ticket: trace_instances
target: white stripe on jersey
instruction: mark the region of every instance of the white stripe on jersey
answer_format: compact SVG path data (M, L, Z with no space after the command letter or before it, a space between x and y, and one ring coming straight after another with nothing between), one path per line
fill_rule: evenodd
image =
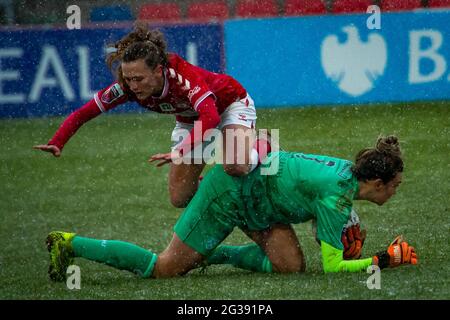
M183 76L175 71L173 68L168 68L170 75L171 78L176 78L178 83L178 84L182 85L184 82L184 86L181 88L184 90L188 90L191 88L189 80L183 78Z
M94 99L98 107L102 113L106 112L106 111L102 103L98 97L98 93L95 93L94 95Z
M174 69L173 68L169 68L170 77L173 78L177 77L176 76L176 73Z
M159 98L161 99L166 97L169 89L168 79L167 70L167 68L164 73L164 84L163 91L160 97Z
M184 90L189 90L190 88L190 83L186 78L185 80L185 85L181 88Z
M198 99L197 100L194 106L194 110L197 111L197 109L198 105L210 95L211 95L215 96L214 95L211 91L209 91L205 93Z

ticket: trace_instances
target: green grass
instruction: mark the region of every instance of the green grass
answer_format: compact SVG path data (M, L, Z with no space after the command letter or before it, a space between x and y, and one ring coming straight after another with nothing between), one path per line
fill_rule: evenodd
M160 253L172 237L172 227L182 210L171 207L167 189L167 168L158 169L145 162L150 155L168 150L174 119L170 117L143 114L102 116L85 125L70 141L59 159L32 149L33 145L47 142L61 123L62 118L40 119L0 120L1 153L0 158L0 202L1 222L0 299L382 299L450 299L449 231L450 183L450 102L370 106L259 110L258 128L279 128L282 147L288 150L331 155L351 159L361 148L373 145L379 134L397 134L401 139L406 165L402 185L393 199L381 208L371 203L356 202L355 206L368 232L364 251L366 256L384 248L400 232L416 247L420 260L420 265L383 270L381 277L381 290L370 290L366 288L367 273L323 275L318 244L313 241L310 223L294 226L307 259L307 272L303 274L281 275L252 273L226 266L209 267L205 275L196 270L183 277L163 280L143 280L131 274L88 261L76 260L82 271L81 290L68 290L64 284L49 282L47 275L47 253L44 242L46 234L53 230L73 231L85 236L129 241ZM250 241L237 229L225 242L233 245Z

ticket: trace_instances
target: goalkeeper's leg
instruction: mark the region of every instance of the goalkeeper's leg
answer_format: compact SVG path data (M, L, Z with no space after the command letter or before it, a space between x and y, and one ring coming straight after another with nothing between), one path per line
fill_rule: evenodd
M176 235L165 251L158 256L150 251L131 243L114 240L101 240L83 237L68 233L60 232L51 232L47 238L47 243L50 254L50 261L49 274L51 279L57 281L62 281L66 279L66 270L76 257L83 258L108 265L117 269L130 271L144 278L153 277L169 277L183 274L194 268L203 260L203 256L198 253L180 241Z
M265 253L256 243L240 246L222 245L218 246L206 260L207 265L222 264L229 264L235 267L251 271L268 273L272 272L272 264Z
M271 262L273 268L273 272L284 273L304 272L306 268L306 264L303 252L295 232L291 225L279 224L275 224L266 230L260 231L244 231L247 235L257 243L263 250Z
M157 254L131 243L117 240L100 240L78 236L74 236L72 243L74 257L78 257L97 262L102 263L120 270L128 270L144 278L152 276L154 266L157 260Z
M230 246L222 245L217 247L207 259L207 264L230 264L236 267L252 271L289 273L296 272L303 272L306 268L304 257L297 237L294 231L290 225L275 225L264 231L251 231L243 230L247 235L257 243L243 246Z

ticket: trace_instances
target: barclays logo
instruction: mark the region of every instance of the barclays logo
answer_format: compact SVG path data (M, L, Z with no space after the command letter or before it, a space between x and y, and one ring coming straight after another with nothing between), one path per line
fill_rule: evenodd
M384 73L387 61L387 52L385 40L379 34L374 32L369 35L367 42L362 42L359 36L358 29L353 25L349 25L341 28L347 35L346 42L340 43L336 35L330 35L325 38L321 45L321 63L326 76L336 83L339 89L344 92L353 97L358 97L368 92L374 88L375 81Z

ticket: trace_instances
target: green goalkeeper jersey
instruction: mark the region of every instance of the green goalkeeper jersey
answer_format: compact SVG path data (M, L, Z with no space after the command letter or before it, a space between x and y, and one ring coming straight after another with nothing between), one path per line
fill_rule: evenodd
M321 240L338 249L343 249L341 238L342 231L349 218L354 197L358 191L358 183L351 171L352 162L345 160L326 156L298 153L279 152L270 154L255 174L250 174L243 188L248 202L246 213L249 226L253 226L257 222L269 223L273 222L290 223L300 223L313 219L317 219L317 237ZM271 167L274 174L265 175L261 173Z
M233 177L225 173L223 166L217 165L209 171L201 183L198 191L175 225L174 231L182 241L198 252L206 256L231 233L234 227L252 231L264 230L276 224L295 224L317 219L317 238L321 241L322 259L325 272L355 272L363 270L373 262L371 258L351 261L343 260L343 245L341 241L342 231L350 216L353 200L358 191L358 183L351 171L352 162L346 160L324 156L299 153L278 152L271 153L259 167L245 177Z

